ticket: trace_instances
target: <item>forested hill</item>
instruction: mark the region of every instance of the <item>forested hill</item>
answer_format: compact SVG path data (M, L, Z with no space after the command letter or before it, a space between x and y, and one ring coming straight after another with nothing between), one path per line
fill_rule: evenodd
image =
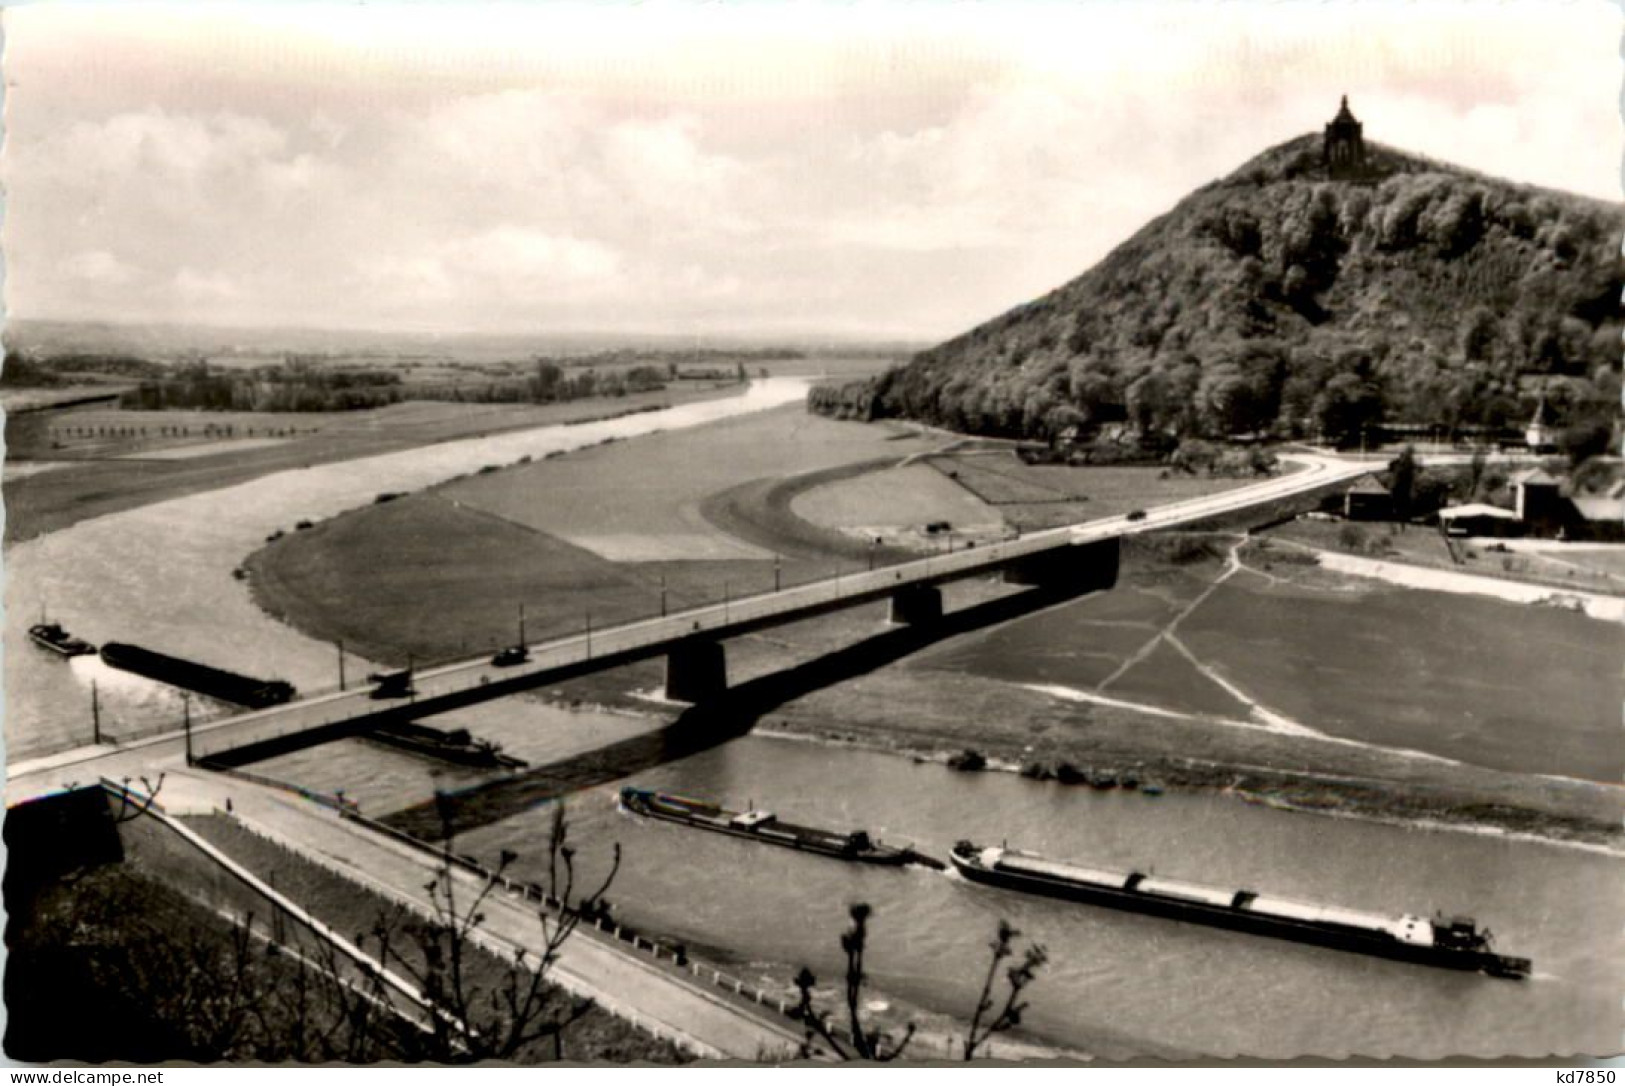
M1375 177L1367 184L1326 180L1319 136L1305 136L1271 149L1233 173L1192 193L1078 278L860 385L815 390L814 410L859 417L908 416L968 432L1035 437L1126 419L1125 431L1162 438L1267 431L1341 437L1379 419L1443 424L1520 424L1543 392L1557 425L1611 420L1619 404L1621 206L1516 184L1367 143Z

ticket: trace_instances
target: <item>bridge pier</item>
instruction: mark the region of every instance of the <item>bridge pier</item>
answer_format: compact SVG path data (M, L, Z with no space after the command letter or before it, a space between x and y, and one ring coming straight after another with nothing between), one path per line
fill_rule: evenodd
M897 589L890 598L889 622L899 625L916 625L927 624L939 620L943 614L942 594L939 588L925 584L910 584Z
M727 690L726 663L724 649L720 641L696 638L690 638L673 644L667 654L665 695L668 700L698 703L721 694Z
M1068 589L1089 592L1110 589L1117 583L1120 559L1120 539L1114 537L1083 545L1059 548L1020 559L1003 568L1003 580L1008 584Z

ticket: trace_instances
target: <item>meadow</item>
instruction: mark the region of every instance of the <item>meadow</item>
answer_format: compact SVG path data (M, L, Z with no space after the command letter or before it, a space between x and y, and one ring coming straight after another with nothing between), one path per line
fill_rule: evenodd
M806 693L768 713L759 726L940 756L969 745L1013 760L1064 759L1083 766L1134 766L1193 786L1243 780L1317 804L1333 793L1367 809L1488 818L1496 824L1542 828L1568 817L1593 828L1599 801L1582 782L1616 779L1623 767L1614 738L1625 633L1566 612L1373 585L1288 562L1276 549L1247 555L1257 572L1237 572L1208 596L1233 536L1194 536L1142 539L1128 547L1118 589L945 640L896 664ZM340 516L270 544L250 564L259 602L305 630L394 663L481 651L512 640L520 601L532 640L659 612L756 592L907 556L896 546L875 552L801 516L809 496L853 478L868 487L925 438L778 410L754 417L607 446L484 474ZM736 682L789 668L883 631L884 608L875 605L730 641L729 677ZM1169 490L1235 485L1235 481L1160 477L1155 470L1068 468L1073 490L1153 505ZM637 692L659 685L658 661L562 684L552 696L650 710ZM672 560L616 561L588 546L622 532L689 540ZM949 608L990 601L1011 591L986 578L950 586ZM725 559L691 539L701 532L744 549ZM891 512L908 524L926 512L900 500ZM1180 646L1157 638L1177 618ZM1254 713L1255 705L1292 723L1285 729ZM1530 652L1532 629L1550 649Z
M102 407L16 416L6 420L7 467L51 467L42 476L7 473L5 539L16 541L59 530L77 521L240 483L269 473L460 439L548 425L568 424L729 395L734 389L691 389L543 405L481 405L423 401L345 413L268 413L196 411L131 411ZM189 455L206 446L210 455ZM277 441L273 446L261 443L268 435Z
M931 440L900 427L838 422L808 415L798 404L699 428L655 435L577 452L569 456L471 478L443 489L448 500L568 541L612 561L631 562L748 559L771 560L773 551L715 528L703 515L702 504L718 493L760 479L778 479L877 458L899 458L932 448Z
M1499 771L1554 774L1605 783L1625 773L1625 752L1617 741L1618 707L1625 697L1618 661L1625 656L1625 630L1562 610L1361 583L1309 571L1272 580L1248 571L1228 579L1180 619L1175 635L1198 661L1261 706L1315 734L1389 751L1413 751ZM1137 577L1118 590L1013 622L912 662L910 668L965 672L1009 683L1047 684L1103 694L1189 715L1266 723L1165 640L1155 640L1221 570L1210 563L1171 574ZM1112 678L1143 649L1147 654Z

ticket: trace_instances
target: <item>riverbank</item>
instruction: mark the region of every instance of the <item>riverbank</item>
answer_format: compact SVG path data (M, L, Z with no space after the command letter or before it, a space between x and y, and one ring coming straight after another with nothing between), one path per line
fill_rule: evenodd
M733 386L695 387L544 405L485 405L419 401L358 412L308 414L246 415L240 412L133 411L75 412L70 421L82 428L157 432L163 428L249 431L248 419L264 431L292 434L274 444L218 441L212 455L180 458L173 440L152 453L145 438L111 439L93 452L53 449L48 442L26 442L7 449L7 465L49 464L49 479L21 473L6 479L5 542L13 544L66 529L78 522L250 481L275 472L323 465L453 441L498 436L545 426L578 425L726 397L739 391ZM8 433L8 440L28 436Z
M339 932L362 934L363 949L372 949L381 926L393 926L395 951L414 963L423 950L413 942L412 925L402 914L399 906L359 883L329 871L248 830L227 816L211 815L184 818L188 826ZM563 1059L671 1064L687 1062L690 1057L665 1040L658 1040L596 1005L568 1029L558 1050L550 1037L529 1044L513 1057L521 1064ZM467 996L477 1007L482 992L498 998L512 965L476 943L466 944ZM570 996L549 984L539 1022L565 1010Z
M245 558L277 533L300 535L349 510L376 504L381 496L419 491L453 477L656 431L681 429L798 401L805 393L804 382L785 378L755 382L744 394L604 421L521 429L494 436L451 440L337 462L278 471L243 482L82 521L59 531L7 547L6 735L12 754L38 755L85 741L93 680L112 677L97 665L65 667L62 661L29 646L26 625L47 608L51 618L93 643L128 641L224 669L289 681L307 696L336 688L336 649L276 620L255 604L239 572ZM175 727L183 706L169 688L144 688L127 697L107 680L99 685L103 733L125 740ZM364 673L368 662L350 658L350 666ZM512 610L504 607L503 625L511 630Z
M1035 756L1032 745L986 738L972 746L958 746L929 735L855 731L851 721L825 722L785 714L763 723L756 734L780 739L856 748L949 766L970 750L983 757L985 767L972 771L1028 776L1034 789L1088 789L1088 782L1037 778L1033 772L1067 764L1094 778L1131 779L1158 792L1211 791L1285 811L1460 832L1529 837L1625 858L1625 830L1620 829L1620 799L1598 788L1553 780L1531 780L1503 774L1504 779L1483 779L1470 771L1411 777L1403 781L1353 773L1321 772L1174 756L1153 746L1051 745L1043 756Z
M1508 726L1464 741L1452 730L1405 727L1364 734L1361 719L1335 730L1301 725L1268 710L1254 714L1164 646L1149 654L1135 648L1156 633L1123 617L1137 597L1188 600L1211 576L1212 561L1201 560L1196 571L1128 569L1118 592L1060 605L994 628L922 645L887 665L891 650L833 682L826 661L845 647L889 637L881 604L731 641L727 647L730 685L743 696L701 712L661 700L662 664L654 660L565 683L532 696L566 711L594 707L668 721L665 727L462 793L479 824L539 801L614 780L715 746L748 731L859 747L940 763L969 749L1006 771L1051 778L1064 764L1084 777L1132 778L1172 789L1218 791L1294 810L1504 834L1523 834L1590 847L1620 848L1622 797L1599 760L1614 753L1606 735L1583 727L1569 734ZM1077 665L1073 652L1044 654L1041 645L1074 646L1088 637L1113 650L1091 666L1103 676L1137 654L1159 690L1132 681L1099 692L1094 681L1065 680ZM987 580L952 585L948 599L954 611L1010 597L1010 589ZM1405 605L1406 593L1316 570L1312 575L1340 600L1365 592L1400 593L1389 605ZM1576 766L1595 766L1596 779L1534 769L1529 743L1544 744ZM1534 618L1589 632L1596 622L1546 608L1532 608ZM1471 599L1459 620L1482 625L1482 607L1516 612L1514 605ZM1505 667L1486 641L1475 649L1484 673ZM1201 647L1227 632L1198 628L1185 636ZM1258 602L1240 595L1229 609L1237 615L1257 613ZM1010 660L1009 643L1019 669L1000 677L987 664ZM1076 787L1036 778L1027 786L1042 789ZM1498 617L1499 628L1515 634L1512 614ZM1388 684L1404 696L1404 677L1391 673ZM1100 639L1113 631L1127 635L1115 647ZM1280 606L1308 607L1306 598L1288 597ZM1441 682L1425 667L1416 681Z

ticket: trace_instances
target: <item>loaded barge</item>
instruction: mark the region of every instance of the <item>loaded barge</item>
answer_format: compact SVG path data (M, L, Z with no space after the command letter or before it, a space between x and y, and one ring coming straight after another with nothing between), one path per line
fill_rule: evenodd
M949 855L956 870L968 879L993 886L1271 936L1406 961L1518 980L1530 975L1531 960L1498 954L1492 950L1490 933L1467 918L1427 919L1412 915L1394 917L1333 906L1314 905L1243 890L1226 890L1135 872L1113 872L1065 863L1002 847L988 847L961 840Z
M447 731L407 721L394 721L380 726L365 734L366 738L389 746L456 764L477 767L516 769L526 766L526 761L503 752L500 746L488 740L476 738L465 727Z
M863 830L841 833L780 821L772 812L762 810L732 811L711 803L634 787L624 787L620 794L621 807L635 814L853 862L893 866L915 864L935 870L945 870L946 865L907 847L893 847L872 839Z
M179 687L222 701L254 709L262 709L288 702L296 696L296 688L284 681L253 678L124 643L108 642L102 646L101 657L108 665Z

